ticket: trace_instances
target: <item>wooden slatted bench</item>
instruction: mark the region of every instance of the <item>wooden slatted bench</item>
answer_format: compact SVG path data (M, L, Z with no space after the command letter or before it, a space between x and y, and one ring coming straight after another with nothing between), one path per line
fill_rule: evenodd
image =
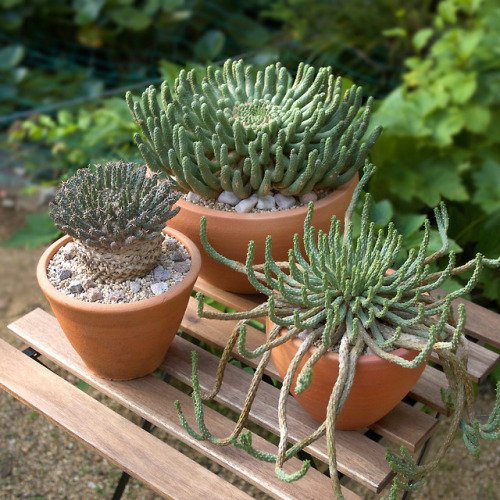
M246 494L92 398L5 342L0 341L0 386L164 497L180 499L213 498L209 492L218 491L220 498L229 499L249 498ZM233 447L218 447L206 442L198 441L186 433L180 424L173 402L179 400L188 421L194 425L195 419L191 398L172 384L152 375L130 382L116 382L99 379L89 372L67 340L54 317L40 309L36 309L9 325L14 334L27 345L149 422L208 457L276 499L323 499L332 497L329 478L314 468L300 481L290 484L280 482L275 475L273 465L262 463ZM447 411L441 400L440 387L446 386L446 379L440 370L428 365L407 399L366 432L337 431L337 457L339 471L374 492L379 493L390 483L393 475L384 457L386 448L378 441L382 437L415 452L421 449L436 431L439 420L421 409L422 403L444 415ZM500 356L479 344L483 342L500 347L499 315L466 301L471 349L471 374L476 381L483 381L500 360ZM161 368L169 376L186 384L191 384L191 350L198 350L200 381L204 389L210 389L214 380L218 357L177 335ZM196 316L196 300L191 298L181 326L182 332L218 349L222 349L233 327L234 322L201 319ZM262 383L249 419L267 432L279 433L276 411L278 391L272 384ZM239 367L230 365L217 400L223 407L236 411L241 409L251 376ZM245 310L254 306L262 298L232 294L217 289L198 279L196 289L235 310ZM318 426L292 398L288 404L290 441L295 442ZM207 425L215 435L225 436L234 424L228 417L210 408L205 409ZM320 462L327 462L326 444L324 439L311 444L306 451ZM276 446L262 437L254 436L254 445L261 450L276 454ZM249 346L261 344L264 333L249 327L247 335ZM299 466L298 460L291 460L284 470L295 471ZM276 379L280 378L271 362L266 373ZM344 494L347 499L361 498L344 487ZM177 464L176 473L172 475L171 463ZM245 363L256 367L257 359ZM234 359L242 359L235 350Z

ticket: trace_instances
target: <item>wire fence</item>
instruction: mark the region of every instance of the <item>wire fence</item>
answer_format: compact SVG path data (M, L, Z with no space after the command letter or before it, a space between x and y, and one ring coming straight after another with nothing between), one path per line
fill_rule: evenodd
M126 90L142 88L160 83L163 79L158 63L163 60L180 66L195 60L200 40L207 31L227 32L228 13L217 1L205 1L203 12L198 12L187 20L176 24L173 31L164 30L148 38L152 41L144 47L144 36L138 36L137 46L133 39L118 43L93 47L60 34L55 27L53 34L48 29L0 31L0 47L23 47L23 55L21 66L29 69L33 85L20 85L3 100L0 94L0 126L4 127L17 120L26 118L35 113L50 113L115 95L123 95ZM375 63L390 77L383 80L365 71L359 58L353 56L349 64L337 59L327 61L337 73L369 88L369 95L382 96L399 83L402 67L392 67L381 60ZM224 44L224 56L217 61L223 61L226 57L239 58L258 58L259 54L266 53L272 59L280 58L295 68L301 58L294 51L294 44L276 37L269 40L269 45L255 43L256 47L245 47L235 36L226 36ZM279 33L279 29L271 25L270 33ZM41 80L40 88L33 88L37 80ZM198 39L193 37L193 33L199 35Z

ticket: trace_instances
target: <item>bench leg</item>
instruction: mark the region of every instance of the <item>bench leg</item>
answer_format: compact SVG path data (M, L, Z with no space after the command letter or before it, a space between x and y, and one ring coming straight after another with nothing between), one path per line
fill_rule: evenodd
M22 351L23 353L40 364L46 368L50 370L39 358L40 358L41 354L37 351L30 347L28 347Z

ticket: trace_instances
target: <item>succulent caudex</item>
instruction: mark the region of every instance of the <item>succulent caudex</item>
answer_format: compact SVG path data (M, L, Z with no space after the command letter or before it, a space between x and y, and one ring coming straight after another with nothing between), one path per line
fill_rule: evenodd
M396 260L403 238L391 224L386 231L375 231L374 223L369 220L371 198L367 195L362 212L360 237L353 238L352 215L361 190L374 168L367 164L364 175L356 189L342 228L341 222L333 216L329 233L317 232L310 224L313 211L312 203L304 223L304 255L301 249L299 236L295 235L294 248L289 251L289 262L275 263L271 256L272 240L268 238L265 265L253 266L253 241L249 245L246 265L220 256L209 244L206 233L206 221L202 221L201 231L203 244L212 257L247 275L254 287L269 298L265 303L248 312L238 313L211 313L203 310L203 297L199 295L198 315L211 318L240 320L227 343L220 362L214 389L210 394L201 394L196 374L196 357L193 352L193 395L200 433L190 427L177 406L184 428L194 436L220 445L233 444L264 460L274 462L278 476L285 481L297 480L305 474L310 464L305 461L301 470L289 475L284 472L283 464L313 441L326 434L331 479L336 498L342 498L335 457L335 423L352 386L356 361L367 346L380 357L410 368L427 361L428 354L433 350L437 354L449 382L449 388L443 396L452 409L451 424L443 446L438 450L436 459L424 465L416 465L403 447L401 458L391 451L386 454L391 467L397 474L391 492L391 498L396 498L398 489L413 489L422 483L426 474L438 466L457 430L461 427L466 447L477 454L479 438L500 439L500 386L497 390L497 403L487 422L481 424L474 418L472 384L467 372L467 355L464 335L465 310L462 304L458 310L458 322L453 321L450 301L469 292L475 285L483 266L500 267L500 260L487 259L480 255L464 265L455 267L455 253L449 252L448 263L444 271L432 271L430 264L448 252L447 226L448 218L444 204L435 209L435 214L442 245L439 251L427 256L431 224L426 220L424 238L418 250L411 250L406 261L397 267ZM280 442L278 455L263 454L252 447L250 434L241 434L272 349L305 331L310 332L289 369L282 386L278 413L280 417ZM312 343L319 347L304 365L297 379L296 392L306 391L311 381L312 368L322 354L336 344L340 346L340 375L334 386L325 420L314 433L287 449L287 427L285 406L298 364ZM240 417L232 433L227 438L216 438L205 426L201 401L214 398L220 389L225 367L236 344L242 356L249 359L262 355ZM246 322L267 313L275 325L264 344L254 350L246 348ZM471 270L471 276L466 286L438 299L430 293L440 287L447 278ZM391 353L391 346L419 350L415 359L408 361ZM284 325L288 330L283 336L277 334ZM396 270L391 274L386 273L391 268Z
M215 198L222 190L234 192L241 200L255 193L262 197L276 190L285 195L305 194L316 188L332 189L345 183L353 177L363 163L381 131L378 127L362 142L369 124L372 102L370 97L364 110L361 114L362 87L351 86L342 98L342 80L333 76L329 67L317 70L306 64L300 63L295 80L279 63L269 66L254 77L251 66L245 66L242 61L227 60L222 70L209 65L200 84L194 71L181 71L172 89L166 81L161 86L161 110L156 90L152 85L143 93L141 100L135 102L130 91L126 97L129 108L142 133L134 135L141 154L151 169L165 171L183 192L193 191L204 197Z
M88 268L95 273L95 277L110 278L120 280L144 274L152 268L157 261L161 252L162 230L165 226L165 222L174 216L179 209L172 210L172 206L180 196L167 180L159 181L158 174L148 175L146 167L138 167L132 163L110 162L104 166L100 165L78 170L74 176L60 185L54 200L50 206L50 215L59 231L73 237L82 250L80 254ZM120 260L120 255L126 255L125 260Z

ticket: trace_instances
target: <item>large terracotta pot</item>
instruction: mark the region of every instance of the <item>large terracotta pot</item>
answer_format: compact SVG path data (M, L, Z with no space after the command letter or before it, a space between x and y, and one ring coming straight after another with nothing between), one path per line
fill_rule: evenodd
M182 320L189 298L201 266L201 258L198 249L190 239L176 230L165 228L164 233L174 237L184 245L191 258L191 267L184 280L178 283L165 293L151 298L131 303L111 304L88 303L67 296L56 289L47 279L47 267L55 252L72 239L68 236L63 237L50 246L41 257L37 269L38 282L67 338L90 370L100 377L115 380L127 380L144 376L152 372L161 364Z
M389 413L408 393L417 381L426 366L425 362L416 368L405 368L380 358L376 355L362 355L358 359L354 381L349 395L336 423L336 428L340 430L355 430L371 425ZM316 348L312 346L299 366L291 386L291 392L303 408L318 422L323 422L326 418L326 409L334 385L338 376L339 358L338 354L330 352L321 357L313 368L313 376L310 386L302 394L294 394L297 377L306 361L312 355ZM284 377L293 358L302 343L300 339L295 338L277 347L273 348L271 352L271 357L280 375ZM417 351L400 348L391 353L410 361L418 355ZM267 317L266 322L266 329L269 334L273 324Z
M275 261L288 261L288 250L293 247L293 237L295 233L303 234L303 226L307 211L307 206L276 212L253 214L241 214L210 209L180 199L174 206L180 206L181 210L168 224L182 232L195 242L202 254L202 268L199 276L214 286L236 293L257 293L243 273L239 273L213 260L205 253L200 240L200 220L203 215L207 218L207 233L209 242L219 253L228 258L245 263L249 240L255 241L255 264L264 264L266 235L272 235L272 254ZM358 181L358 175L328 196L315 202L312 224L317 230L329 231L331 218L334 214L342 221Z

